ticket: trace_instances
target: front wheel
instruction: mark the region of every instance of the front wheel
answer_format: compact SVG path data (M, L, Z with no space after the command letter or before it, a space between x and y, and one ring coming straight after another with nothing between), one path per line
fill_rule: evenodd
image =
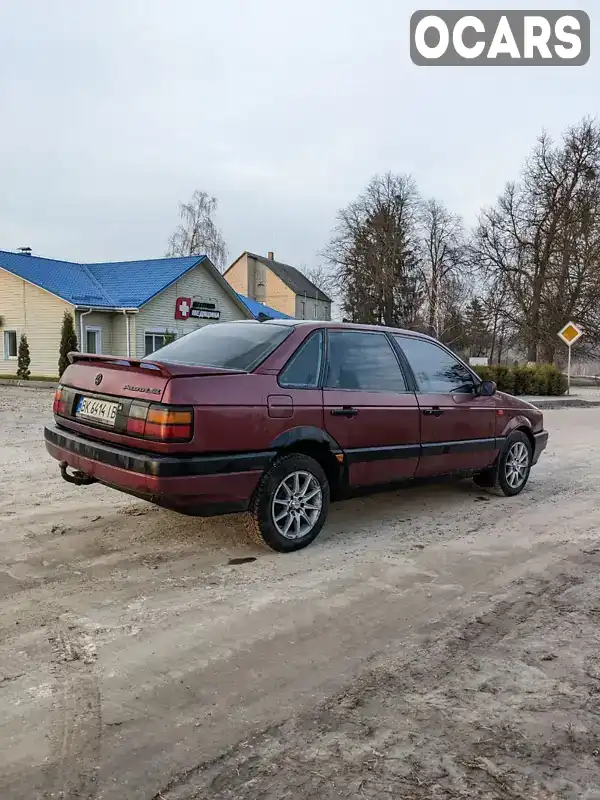
M500 457L497 467L475 477L475 482L480 486L496 490L507 496L515 496L523 491L527 483L532 465L533 448L527 435L519 430L509 436L504 450Z
M324 524L329 507L330 489L326 474L318 462L303 454L293 453L277 459L261 480L251 501L248 517L248 531L254 540L279 552L290 552L304 548L316 538Z

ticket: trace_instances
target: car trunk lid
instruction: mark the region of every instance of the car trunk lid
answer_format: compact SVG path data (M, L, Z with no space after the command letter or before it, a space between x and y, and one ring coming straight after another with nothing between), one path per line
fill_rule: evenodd
M239 373L238 370L205 366L196 366L180 364L166 364L156 361L83 354L71 354L71 364L60 383L76 390L81 393L89 392L121 398L144 398L160 402L169 381L176 377L206 376Z
M171 414L176 422L181 422L181 416L191 415L192 410L189 406L180 414L165 396L167 388L172 381L191 377L236 374L238 370L205 366L193 366L127 358L81 354L71 354L69 366L61 379L54 403L54 413L65 425L93 437L113 441L115 436L137 436L142 437L129 442L129 446L146 447L142 440L149 437L149 431L153 430L162 436L164 430L168 430L172 438L177 438L179 432L167 421L159 431L150 420L158 415ZM182 434L185 440L192 431L189 426Z

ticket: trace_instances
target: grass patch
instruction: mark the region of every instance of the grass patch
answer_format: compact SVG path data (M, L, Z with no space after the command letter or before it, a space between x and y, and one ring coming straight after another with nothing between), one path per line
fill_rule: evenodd
M28 379L29 381L52 382L57 383L59 378L55 377L41 376L31 375ZM0 374L0 379L5 380L9 380L19 381L23 380L15 374Z

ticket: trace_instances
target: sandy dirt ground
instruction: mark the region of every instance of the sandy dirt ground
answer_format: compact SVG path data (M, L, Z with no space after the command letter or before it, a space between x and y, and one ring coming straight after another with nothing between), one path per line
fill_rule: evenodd
M426 800L458 798L600 798L600 408L546 411L551 441L524 494L512 500L490 496L463 480L415 487L335 504L321 537L307 550L288 556L257 550L243 540L237 517L196 521L154 508L101 487L76 488L65 483L43 448L41 426L50 416L51 391L0 387L0 799L11 800L46 798L109 800L308 800L312 798L400 798Z

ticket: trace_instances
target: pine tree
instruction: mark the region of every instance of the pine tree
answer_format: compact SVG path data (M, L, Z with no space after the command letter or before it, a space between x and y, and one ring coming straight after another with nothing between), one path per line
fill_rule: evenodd
M68 354L78 349L78 345L75 330L73 315L65 310L61 332L60 353L58 365L59 378L64 372L69 365Z
M478 297L474 297L470 302L467 308L467 329L466 331L470 355L475 357L488 356L490 352L491 339L489 327L489 322L481 301Z
M26 334L22 334L19 343L18 354L17 377L23 380L28 380L31 374L29 367L31 362L29 347Z

